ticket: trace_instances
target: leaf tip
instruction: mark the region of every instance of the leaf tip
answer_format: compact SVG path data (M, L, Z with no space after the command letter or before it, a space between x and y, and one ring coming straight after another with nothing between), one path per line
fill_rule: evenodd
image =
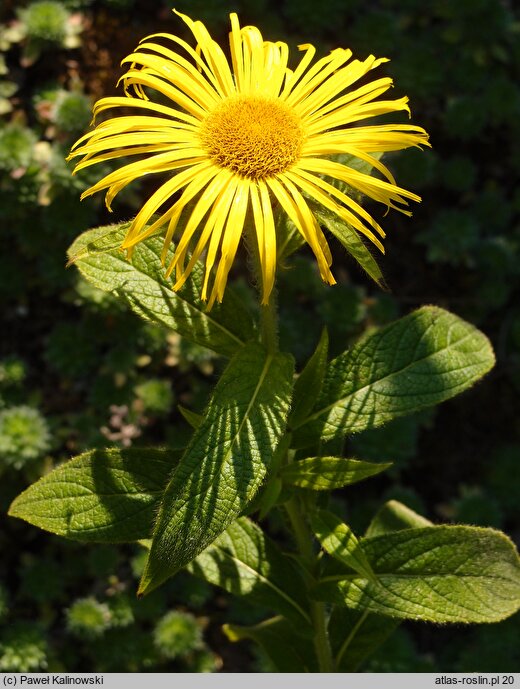
M14 498L7 511L7 516L22 519L26 519L24 513L23 506L20 510L20 498L22 497L23 493Z
M224 624L223 626L222 624L222 631L227 638L230 642L236 642L240 640L240 636L236 631L233 626L233 625L228 624Z

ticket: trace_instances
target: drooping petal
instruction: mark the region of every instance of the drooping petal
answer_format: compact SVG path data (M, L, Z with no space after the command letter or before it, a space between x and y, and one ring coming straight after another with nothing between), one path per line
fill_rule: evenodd
M270 197L265 182L260 181L256 184L252 184L250 190L252 207L262 274L262 304L267 304L275 282L276 260L277 255L276 246L276 233Z
M238 180L235 195L223 233L221 245L221 256L215 277L212 291L207 308L211 308L215 300L222 301L229 271L234 260L243 231L249 198L249 190L250 182L243 180Z
M279 177L266 180L268 185L284 209L315 254L322 279L330 284L334 285L335 281L329 269L329 261L322 247L320 239L321 231L303 196L299 193L292 182L280 175Z

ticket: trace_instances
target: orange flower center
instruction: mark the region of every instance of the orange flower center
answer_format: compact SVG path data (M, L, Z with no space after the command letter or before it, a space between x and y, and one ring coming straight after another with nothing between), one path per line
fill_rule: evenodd
M304 137L302 124L298 115L289 107L277 100L256 96L240 96L227 99L210 113L202 125L200 135L203 146L217 166L231 170L242 177L254 179L264 179L287 170L299 157Z

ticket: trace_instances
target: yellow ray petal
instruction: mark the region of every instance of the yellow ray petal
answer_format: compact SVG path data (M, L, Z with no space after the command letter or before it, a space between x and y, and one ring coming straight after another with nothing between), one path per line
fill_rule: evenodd
M199 146L199 142L193 137L188 137L186 141L176 141L169 132L163 132L152 131L148 132L136 132L119 134L100 139L99 137L95 140L76 150L71 154L70 158L85 155L90 157L101 152L123 147L138 146L162 146L167 143L170 151L182 150L182 149L191 151L198 150L200 155L204 155L204 151Z
M143 70L129 69L118 82L123 81L125 88L133 84L144 86L157 90L171 100L179 105L192 115L199 120L203 119L207 113L203 108L181 91L163 79L148 73Z
M358 121L377 116L387 114L392 112L405 111L410 114L407 96L400 99L389 101L376 101L367 103L360 105L351 105L323 117L322 121L316 122L308 128L309 134L337 127L343 127Z
M364 62L355 60L331 74L323 82L320 86L315 85L305 98L300 100L295 106L302 117L307 116L324 105L358 80L368 72L381 64L385 59L375 59L374 56L369 56Z
M237 178L233 177L227 186L223 191L222 196L217 199L212 210L210 218L213 225L205 263L206 265L201 297L205 302L208 297L208 289L209 281L221 241L222 235L235 195L239 182ZM216 295L216 291L212 290L213 299L208 307L209 309L214 302Z
M371 226L383 237L385 237L385 233L379 225L360 205L320 178L305 174L305 170L298 170L298 172L286 172L285 175L319 203L336 214L347 223L366 236L384 253L384 248L380 241L367 226L360 221L353 211L363 218L367 224ZM333 201L330 195L335 196L348 206L348 208L344 208ZM329 193L323 193L322 189Z
M219 94L223 98L232 94L232 91L228 91L211 69L201 57L198 52L191 47L188 43L174 35L166 33L155 33L142 40L144 41L156 38L163 38L171 41L183 48L193 60L198 70L203 73ZM180 16L184 21L184 16L174 10ZM231 75L229 72L229 77L231 80Z
M314 46L310 44L300 44L297 49L305 52L296 69L290 74L286 80L284 88L280 96L281 99L285 99L302 76L314 57L316 50Z
M330 284L334 284L334 279L330 271L327 257L323 251L319 237L321 231L305 200L291 181L281 175L276 178L270 178L265 181L297 228L313 251L317 259L320 272L322 279ZM284 184L280 183L283 179Z
M217 198L214 200L213 205L201 234L190 259L182 275L180 275L173 289L180 289L189 275L210 240L214 236L220 240L222 228L224 224L223 219L219 231L217 225L219 224L221 214L217 210L222 210L226 215L230 207L225 205L225 196L228 192L228 187L234 182L232 174L225 180L221 180L221 186ZM205 296L201 296L205 300Z
M159 153L171 151L171 144L166 144L162 146L157 145L128 148L123 148L106 153L97 155L93 157L86 155L83 160L76 164L72 173L75 174L86 167L111 160L134 155L139 155L151 153Z
M196 176L189 180L189 183L184 190L180 198L171 209L171 216L163 250L161 257L163 264L165 264L168 247L172 240L177 224L182 212L186 207L199 193L206 185L210 185L214 177L219 174L219 169L211 164L206 171L198 171ZM166 272L166 276L169 277L176 263L175 256L179 255L177 249L174 256ZM182 236L184 239L185 230Z
M365 102L373 100L387 91L393 84L392 79L385 77L370 82L350 91L340 98L336 97L319 107L311 113L307 115L305 119L306 124L309 129L315 121L325 117L329 113L337 111L351 104L361 104Z
M140 233L141 230L151 217L158 209L162 205L176 192L185 186L195 178L199 177L199 179L209 177L208 172L209 168L213 174L216 170L209 162L204 161L196 165L194 165L188 169L180 172L171 179L164 183L145 203L135 218L122 245L122 248L129 248L150 235L150 230Z
M344 63L349 60L352 54L350 50L338 49L334 50L327 56L317 61L302 77L290 92L286 99L287 104L295 106L300 102L314 89L325 80Z
M393 185L397 185L395 178L388 168L379 160L368 153L353 146L346 145L342 145L335 143L313 144L307 143L302 152L302 159L308 156L339 154L344 153L364 161L377 170Z
M179 87L185 94L202 108L206 110L210 109L216 105L219 99L217 95L208 88L206 81L206 87L197 80L195 80L191 74L171 61L159 56L154 55L144 52L135 52L123 59L121 63L122 65L130 63L133 71L138 64L142 68L146 68L146 73L151 74L163 79L167 79L171 84Z
M103 98L96 102L93 108L93 114L95 118L100 113L109 109L117 108L121 107L126 108L135 108L148 110L162 114L174 119L171 125L180 128L188 128L192 130L199 125L199 121L186 113L162 104L149 101L145 101L135 98L113 96ZM101 126L106 123L102 123L97 126Z
M244 88L244 63L242 41L240 27L238 17L236 13L231 13L230 16L231 26L231 30L229 34L230 51L232 60L234 78L238 93L242 93Z
M278 97L283 84L289 71L287 68L289 53L287 44L282 42L273 43L267 42L264 45L264 76L262 88L266 94L272 97Z
M194 82L202 89L212 95L213 99L221 99L226 96L219 87L218 81L214 77L210 70L208 70L201 59L196 60L198 68L176 52L156 43L143 41L139 45L138 50L149 50L157 53L168 61L178 65L179 68L190 75ZM204 72L205 76L201 73L201 63L206 68ZM193 52L198 58L197 54L194 50Z
M407 190L371 176L359 172L345 165L330 160L322 159L305 158L299 162L298 167L302 169L333 177L342 181L359 190L377 200L381 200L379 197L381 191L385 199L392 200L406 205L406 201L401 197L405 197L416 201L420 201L420 197L413 193Z
M218 170L218 167L214 172L216 173L209 183L204 182L205 187L192 211L188 220L183 230L182 235L176 248L174 257L168 269L168 275L172 272L179 263L180 267L180 273L184 272L183 263L192 238L197 229L222 189L233 175L227 170ZM183 198L185 195L190 201L203 187L199 187L199 180L194 180L186 189L181 200L184 207L188 201Z
M177 151L169 151L165 153L161 153L151 158L131 163L107 175L94 185L88 189L82 194L81 198L84 198L113 185L122 182L129 183L139 176L152 173L176 169L201 162L207 157L199 155L199 150L194 149L193 155L189 155L190 152L184 149Z
M230 96L237 92L235 86L228 62L221 48L211 37L203 23L199 21L194 22L186 15L174 10L174 11L189 27L198 42L198 46L205 58L209 67L217 79L226 95Z
M263 181L258 181L260 182L251 184L250 190L253 215L258 245L262 276L262 304L268 304L270 294L274 286L276 266L277 249L276 246L276 233L272 209L271 201L267 187Z
M222 301L229 272L237 251L239 242L242 235L249 199L249 192L250 182L246 180L238 180L235 195L223 233L221 245L221 256L215 277L212 293L208 305L210 309L216 299L220 302Z

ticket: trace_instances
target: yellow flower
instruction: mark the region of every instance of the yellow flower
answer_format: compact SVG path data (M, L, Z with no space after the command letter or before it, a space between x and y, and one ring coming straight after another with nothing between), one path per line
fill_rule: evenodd
M371 154L427 144L427 134L422 128L407 124L359 126L358 121L387 113L408 110L407 99L375 100L392 86L392 79L384 77L371 81L358 82L387 59L351 60L351 50L337 49L313 63L315 48L309 44L298 46L304 54L294 70L288 68L289 48L284 42L266 42L255 26L240 27L237 16L232 13L230 39L231 67L221 47L212 39L203 23L178 13L191 30L197 42L195 49L177 36L159 33L147 38L122 63L130 66L122 78L126 97L104 97L94 105L94 117L108 109L123 109L120 115L102 122L76 142L70 157L83 156L75 171L103 161L134 155L141 157L104 177L83 194L82 198L106 189L106 207L129 182L149 173L168 173L167 179L148 199L131 224L121 248L128 250L160 229L165 229L163 264L177 227L183 227L166 275L175 274L174 291L181 288L195 264L205 252L205 273L201 299L220 302L245 224L249 222L256 232L263 284L262 303L267 303L275 280L277 235L273 215L273 202L278 203L313 250L323 280L334 285L330 251L322 231L305 198L311 198L334 213L384 251L380 238L386 236L380 226L356 201L331 183L336 179L389 207L401 210L407 199L420 201L420 197L398 186L388 168ZM334 154L350 154L370 164L384 179L362 173L331 158ZM148 99L147 90L153 90L155 101ZM136 114L126 115L127 108L134 108ZM146 227L156 212L160 216Z

